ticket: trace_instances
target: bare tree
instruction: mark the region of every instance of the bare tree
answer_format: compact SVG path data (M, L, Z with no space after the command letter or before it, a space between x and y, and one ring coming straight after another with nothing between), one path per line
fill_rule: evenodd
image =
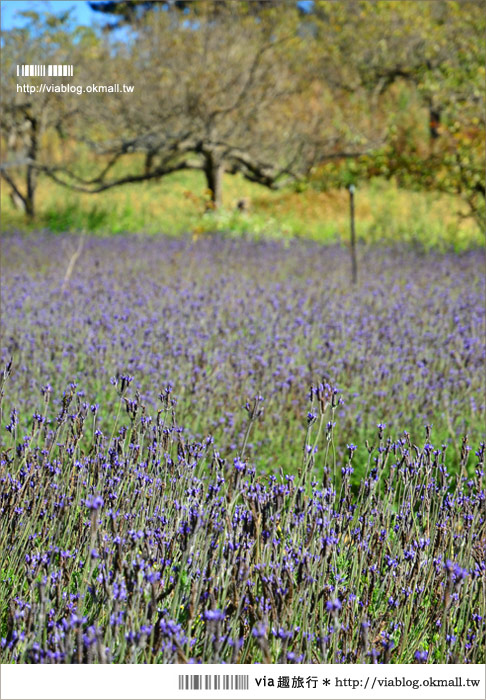
M17 66L25 64L37 64L41 55L43 64L54 64L72 63L75 55L81 55L85 47L79 31L77 48L73 49L72 38L73 29L68 11L57 15L48 13L42 16L35 12L24 12L29 21L25 28L2 31L2 64L1 79L2 101L0 116L0 128L2 143L2 161L0 165L0 175L10 188L10 196L14 206L23 210L29 219L35 216L35 195L39 173L55 167L44 146L43 139L48 129L53 129L62 138L78 111L78 103L75 96L40 90L40 82L53 83L51 78L21 78L17 76ZM90 30L86 30L92 39L94 35Z
M309 41L298 32L299 15L285 5L262 7L257 15L249 9L252 3L223 3L215 17L211 4L199 3L197 15L188 19L170 5L163 11L147 13L138 21L133 42L112 52L109 63L103 66L104 81L131 83L135 86L134 93L105 94L83 102L83 127L77 138L106 159L101 170L88 177L68 167L51 169L49 175L58 182L79 191L96 193L120 185L160 178L176 171L191 169L203 171L214 208L222 203L223 172L240 173L247 179L271 188L277 188L307 174L313 166L326 158L358 155L370 147L362 133L358 135L339 119L339 107L330 97L322 74L316 73ZM135 159L119 174L118 163L133 153L144 154L143 168Z

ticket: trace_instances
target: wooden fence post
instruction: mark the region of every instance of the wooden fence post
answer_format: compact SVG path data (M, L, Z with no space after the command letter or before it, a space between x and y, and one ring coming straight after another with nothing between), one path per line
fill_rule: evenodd
M352 270L352 280L353 284L357 284L358 278L358 271L356 249L355 217L354 196L355 190L355 186L352 184L348 187L350 195L350 246Z

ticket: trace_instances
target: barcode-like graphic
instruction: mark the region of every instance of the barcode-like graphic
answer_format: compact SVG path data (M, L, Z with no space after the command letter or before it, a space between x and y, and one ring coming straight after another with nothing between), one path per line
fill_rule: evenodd
M192 675L179 675L179 690L249 690L249 675L200 675L194 674Z
M41 77L46 76L46 65L28 65L17 65L17 76L34 77L38 76ZM68 76L67 77L73 76L73 65L61 64L55 64L51 65L47 65L47 76L56 77Z

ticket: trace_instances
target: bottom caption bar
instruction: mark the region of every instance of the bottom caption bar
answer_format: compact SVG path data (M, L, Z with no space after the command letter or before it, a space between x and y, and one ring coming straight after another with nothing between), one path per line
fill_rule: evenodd
M90 666L60 665L2 665L1 670L0 697L5 700L139 700L229 699L240 698L256 700L297 699L375 700L379 699L410 700L456 699L473 700L485 698L485 666L477 665L262 665L204 665L198 666L168 665L94 665Z

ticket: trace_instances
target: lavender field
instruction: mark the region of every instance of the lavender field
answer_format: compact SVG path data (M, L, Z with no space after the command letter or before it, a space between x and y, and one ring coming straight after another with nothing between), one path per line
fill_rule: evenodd
M360 253L360 281L355 288L350 284L348 251L302 241L288 244L219 238L85 238L82 250L73 236L4 236L2 267L2 385L1 430L0 629L2 662L44 663L482 663L485 654L484 381L485 358L484 251L442 255L401 249L364 248Z

